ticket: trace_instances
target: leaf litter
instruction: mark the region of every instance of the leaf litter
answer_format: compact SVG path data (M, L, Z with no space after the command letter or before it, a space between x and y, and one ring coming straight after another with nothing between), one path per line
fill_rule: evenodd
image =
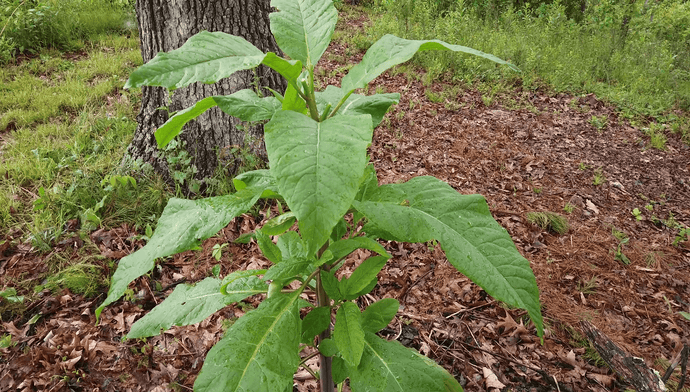
M398 298L402 308L381 335L415 348L443 365L470 391L514 390L519 391L623 391L627 384L596 360L579 326L579 320L588 320L625 350L660 371L689 340L690 324L679 312L690 312L690 251L684 241L674 246L673 222L690 227L690 149L672 134L664 151L647 148L644 135L593 95L578 97L541 90L529 91L514 85L512 92L497 96L487 108L479 90L463 87L440 103L428 100L426 90L444 91L454 86L441 80L428 87L418 80L389 72L375 80L369 88L403 92L401 100L376 131L370 154L382 184L407 181L413 176L434 175L462 193L480 193L486 197L494 217L509 232L520 252L529 260L537 278L547 329L542 345L524 311L511 309L497 302L448 264L439 244L383 244L393 256L379 276L379 285L359 302L362 308L382 298ZM170 294L177 284L197 282L210 275L214 265L221 264L221 277L239 269L269 267L255 245L232 243L278 213L274 206L269 214L244 215L232 221L219 235L204 242L200 250L181 253L159 264L149 276L135 280L130 295L105 309L97 326L93 312L106 295L88 299L65 290L55 293L45 290L16 317L11 313L2 315L1 333L11 335L12 346L0 349L0 390L177 391L191 389L206 354L233 321L260 303L252 298L225 308L200 324L174 328L148 340L121 340L134 322ZM22 244L11 248L4 245L0 257L0 286L45 275L47 255ZM89 240L98 248L104 277L112 273L111 263L144 245L130 226L92 232ZM528 223L529 212L555 212L568 218L569 231L561 235ZM332 61L356 49L334 41L319 65L331 71L344 65ZM52 252L68 252L77 259L84 244L77 236L56 246ZM300 371L294 390L315 391L317 385L307 372ZM341 273L346 274L370 254L359 250L350 256ZM593 115L608 117L606 129L601 133L589 121ZM630 214L633 208L653 207L640 221ZM213 256L213 245L227 243L219 263ZM622 246L614 231L624 233L630 240ZM356 27L365 23L361 17L344 22ZM622 251L631 263L623 264L615 253ZM597 186L592 179L596 173L605 180ZM19 239L19 233L9 232L5 239ZM570 215L563 212L567 204L573 207ZM521 108L509 103L512 99L522 103Z

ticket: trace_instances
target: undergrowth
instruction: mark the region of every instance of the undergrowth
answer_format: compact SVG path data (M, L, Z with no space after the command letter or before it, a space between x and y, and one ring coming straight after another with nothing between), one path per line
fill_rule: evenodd
M11 61L19 53L36 54L41 48L56 48L72 51L83 49L89 41L94 41L99 34L111 33L132 35L136 30L133 11L133 2L114 0L0 0L0 63Z
M607 0L588 3L585 12L574 13L566 2L557 1L549 4L540 2L517 7L507 1L475 2L449 0L445 1L376 0L369 3L373 25L366 34L372 37L357 41L370 41L388 33L397 34L409 39L425 39L439 37L508 59L523 71L517 74L470 56L451 56L444 52L425 52L414 60L427 69L429 80L447 77L454 82L474 83L478 81L521 86L526 89L547 88L554 91L578 94L595 93L597 97L618 107L622 116L647 124L650 118L679 135L686 143L690 142L690 127L687 112L690 106L690 3L678 1L664 2L645 7L638 1L633 8ZM656 140L651 142L657 149L663 142Z

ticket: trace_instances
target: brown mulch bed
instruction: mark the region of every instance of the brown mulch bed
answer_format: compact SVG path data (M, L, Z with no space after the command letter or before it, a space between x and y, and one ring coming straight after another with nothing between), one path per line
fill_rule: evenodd
M498 303L452 268L437 245L385 243L393 257L381 273L378 286L360 301L363 306L384 296L398 299L403 308L382 335L417 349L444 365L470 391L498 390L529 391L624 391L627 385L606 367L596 365L579 326L580 319L591 322L626 351L663 373L663 360L670 360L690 339L690 322L677 313L690 310L690 243L673 244L676 232L656 219L667 220L672 215L675 221L690 227L690 149L672 134L664 151L647 148L648 141L641 131L618 117L617 112L592 96L578 97L541 91L524 91L517 85L512 93L499 96L487 108L479 91L466 87L439 103L430 102L425 91L440 92L448 87L442 80L427 87L414 78L387 73L372 83L386 92L402 92L402 100L377 130L370 153L381 183L401 182L420 175L435 175L462 193L479 193L486 197L494 217L509 231L518 249L530 262L538 281L547 331L542 345L524 312ZM201 251L181 253L154 270L150 278L136 280L130 300L117 302L106 309L98 326L92 313L104 297L86 299L68 292L46 294L26 308L21 319L3 318L2 333L11 334L16 346L0 350L0 390L83 391L141 391L190 390L208 349L223 335L223 319L241 316L247 307L230 306L198 325L174 329L149 340L120 341L133 322L165 297L180 281L195 282L209 275L215 260L211 255L213 245L230 241L222 260L222 275L241 268L260 268L268 265L255 246L231 243L240 235L254 230L268 216L264 213L258 218L245 215L233 221L220 235L205 242ZM47 255L36 254L29 247L0 249L0 287L44 274ZM90 239L105 257L100 263L105 273L112 273L110 263L142 245L129 227L93 232ZM566 216L571 227L561 236L528 223L526 213L552 211ZM83 243L76 234L72 241L62 241L52 252L71 252L76 258ZM613 229L625 233L630 240L620 248L630 263L621 262ZM295 390L315 390L313 380L301 372ZM593 115L609 117L606 127L600 131L588 122ZM345 265L347 270L368 255L357 251ZM333 43L328 53L345 54L342 43ZM339 66L325 58L320 65L332 70ZM605 179L594 186L595 170ZM575 207L570 215L563 210L567 203ZM642 220L637 220L631 211L640 209ZM41 315L36 323L27 323L34 315ZM154 282L161 284L163 292L157 291ZM246 303L258 305L256 297Z

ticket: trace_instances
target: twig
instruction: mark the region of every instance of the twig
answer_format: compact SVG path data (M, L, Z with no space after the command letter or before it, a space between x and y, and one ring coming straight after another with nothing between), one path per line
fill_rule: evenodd
M476 306L472 308L470 308L462 309L445 317L447 319L448 319L461 313L463 313L471 311L488 306L496 302L497 301L493 300L489 302L488 303Z
M401 301L405 301L406 297L409 293L410 290L416 285L422 281L430 274L435 270L435 265L431 263L431 267L430 270L425 273L424 275L417 279L414 283L409 286L408 287L400 298L401 298Z

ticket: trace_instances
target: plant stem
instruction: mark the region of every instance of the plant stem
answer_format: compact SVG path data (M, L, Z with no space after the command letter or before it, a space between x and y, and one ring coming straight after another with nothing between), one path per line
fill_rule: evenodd
M332 376L332 358L319 353L320 371L320 382L321 392L335 392L335 387ZM321 280L320 272L316 274L316 282L317 306L330 306L331 301L324 289ZM319 336L319 343L325 339L330 338L330 322L329 325ZM326 242L317 253L317 259L320 258L329 246L329 242L327 240ZM319 271L323 268L329 268L325 265L316 270Z
M332 379L332 358L327 357L320 353L319 355L321 376L320 380L321 392L334 392L335 386ZM317 306L330 306L330 300L323 287L320 274L317 277ZM330 337L330 326L319 335L319 343Z

